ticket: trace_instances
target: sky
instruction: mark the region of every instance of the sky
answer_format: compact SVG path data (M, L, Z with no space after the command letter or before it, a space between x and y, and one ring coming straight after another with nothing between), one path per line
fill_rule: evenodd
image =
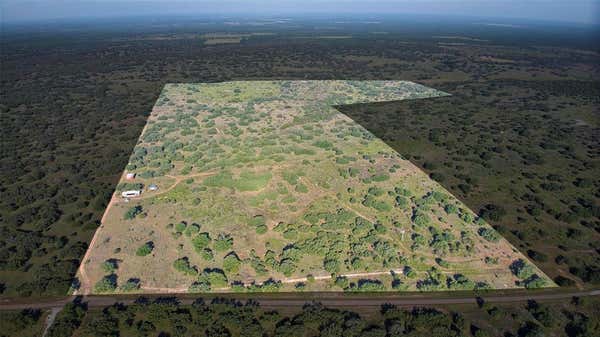
M0 18L1 22L38 21L60 19L97 17L102 18L151 15L159 16L184 14L188 15L201 14L220 14L285 15L321 13L326 14L359 14L363 13L410 14L424 14L524 19L537 20L600 24L600 0L195 0L123 0L119 1L111 0L0 0Z

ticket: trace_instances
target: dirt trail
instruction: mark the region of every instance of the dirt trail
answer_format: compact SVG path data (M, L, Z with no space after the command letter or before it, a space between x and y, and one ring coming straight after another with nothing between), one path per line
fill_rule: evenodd
M213 171L205 172L194 174L181 176L165 175L165 176L176 180L172 185L165 189L161 189L159 193L153 193L149 195L147 193L146 195L142 194L143 195L139 197L129 198L135 200L142 200L158 196L166 193L170 191L178 185L182 181L190 178L201 177L206 177L215 175L219 172Z
M352 278L366 277L384 275L393 273L397 274L401 274L403 272L401 268L397 270L378 271L374 272L354 273L341 274L337 276ZM305 282L309 280L306 276L302 278L284 279L280 281L287 284L292 283ZM314 280L325 280L333 278L331 275L323 275L321 276L314 276Z
M50 312L47 317L45 323L44 331L43 332L42 337L46 336L50 328L54 322L57 315L62 309L62 306L58 307L55 307L51 308Z
M142 286L141 289L152 293L163 293L167 294L188 293L188 287L166 288L168 287L152 287ZM402 273L402 269L396 269L398 270L377 271L373 272L355 273L340 274L339 276L350 278L354 278L376 276L389 274L393 273L400 274ZM303 277L301 278L296 278L280 279L281 283L288 284L308 281L308 277ZM314 280L323 280L332 279L331 275L322 275L318 276L314 276ZM220 288L212 289L212 291L217 292L226 292L232 288L229 287ZM252 282L247 280L245 283L249 284ZM255 284L262 284L262 282L258 282Z

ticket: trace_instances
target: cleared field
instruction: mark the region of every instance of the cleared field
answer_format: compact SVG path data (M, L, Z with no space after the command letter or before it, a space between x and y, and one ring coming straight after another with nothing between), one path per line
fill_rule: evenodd
M121 292L168 292L314 290L377 291L386 290L439 290L554 286L552 282L485 222L420 170L379 139L334 107L338 105L434 97L446 94L411 82L395 81L245 81L208 84L170 84L165 86L151 114L79 271L80 293ZM128 199L121 198L121 191L141 190L141 196ZM135 173L135 179L127 179L127 173Z

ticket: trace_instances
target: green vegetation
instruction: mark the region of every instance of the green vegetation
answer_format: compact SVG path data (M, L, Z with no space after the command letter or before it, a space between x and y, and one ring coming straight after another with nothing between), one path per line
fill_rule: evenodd
M220 234L219 234L218 238L215 240L214 247L216 251L221 252L229 250L233 245L233 239L230 235Z
M108 259L110 260L106 260L102 265L102 268L105 273L112 273L116 271L118 267L118 265L117 261L113 259Z
M540 66L541 79L525 66L534 56L528 52L516 53L510 48L493 48L495 57L513 60L512 65L489 62L465 62L485 67L478 70L490 74L482 78L469 73L470 81L446 81L439 86L453 96L439 99L389 103L363 108L342 107L342 111L421 168L492 225L497 232L486 227L479 230L479 234L488 242L496 242L502 233L515 247L526 247L527 253L547 273L565 283L564 271L568 269L572 282L600 282L600 259L597 254L580 254L581 251L596 252L599 247L598 169L599 165L597 153L589 150L598 147L598 137L593 136L598 125L593 109L599 102L598 82L580 77L566 51L558 56L566 66L561 77L553 76L554 66L547 64ZM472 45L455 49L454 60L465 60L481 52L489 53L486 47ZM469 224L473 218L458 204L448 204L443 208L449 216L456 213ZM536 57L546 58L546 53L536 53Z
M500 238L500 237L497 232L492 229L484 227L482 227L478 230L478 234L488 241L493 242L497 242Z
M127 292L134 291L138 290L140 287L140 280L138 279L132 278L128 280L125 283L120 286L119 285L119 290L123 292Z
M136 255L139 256L146 256L150 254L153 250L154 249L154 245L153 242L146 242L136 250Z
M137 205L130 208L126 211L124 215L124 219L128 220L132 220L135 218L143 212L142 206L138 205Z
M0 336L4 336L37 337L41 336L44 328L43 312L41 310L27 309L23 309L25 310L11 311L4 310L0 312L0 326L2 326L2 331L0 332Z
M257 191L263 189L269 182L271 178L271 173L262 173L242 172L237 180L230 173L222 172L215 176L209 177L204 180L204 184L207 186L216 187L226 187L238 190L242 192L247 191Z
M240 267L241 262L239 258L235 253L236 252L231 252L224 257L223 262L223 268L227 273L231 273L234 274L238 272Z
M209 288L212 287L216 288L225 287L228 285L228 280L223 271L216 269L207 269L202 272L199 278L199 283L205 283Z
M143 266L109 272L162 287L171 277L163 272L170 260L174 269L180 272L179 281L191 291L206 292L228 288L234 291L269 291L290 290L291 285L273 277L299 277L307 272L337 274L382 271L381 276L351 282L343 291L415 290L430 291L505 284L527 286L529 282L517 283L508 267L491 279L487 263L474 257L474 252L491 249L497 254L512 254L514 259L525 258L512 250L482 218L478 218L479 234L495 245L489 248L474 240L477 228L455 217L442 218L441 214L458 213L460 202L445 193L423 173L416 170L382 141L358 130L358 126L337 112L328 98L305 104L286 112L289 122L277 118L281 102L289 103L299 98L289 93L299 92L309 96L325 92L338 104L375 99L388 100L445 95L438 91L409 82L391 81L286 81L270 82L258 81L249 86L247 82L230 82L207 84L169 84L164 87L162 96L178 104L163 106L160 98L130 159L129 168L141 172L155 171L149 178L176 181L160 193L143 199L125 211L125 219L131 221L139 230L128 230L110 214L114 208L109 209L108 219L99 230L99 237L106 245L92 247L92 258L103 249L115 254L135 236L159 237L161 242L150 241L135 252L139 256L150 256L155 244L177 248L177 255L166 258L152 255ZM471 257L465 268L464 278L450 282L430 278L407 281L397 278L390 282L384 273L417 258L422 254L428 257L418 260L421 273L443 256ZM209 281L196 279L199 270L220 269L232 284L215 288ZM258 95L240 107L238 98L226 93L248 94L245 89ZM101 274L95 271L96 264L90 262L90 274L96 280ZM309 285L314 290L327 287L326 281ZM285 94L277 96L273 88L285 88ZM408 247L401 242L406 235L412 242ZM275 96L263 97L263 89ZM243 274L246 284L235 279ZM267 223L277 224L270 232ZM170 221L184 218L192 221Z
M432 232L426 227L446 223L458 227L454 213L439 212L438 205L424 212L431 222L413 230L409 215L398 211L412 209L422 192L406 187L414 195L376 196L393 207L388 218L376 219L376 209L361 204L367 189L351 185L380 173L391 176L387 181L368 183L391 192L395 174L404 168L390 166L368 172L370 160L380 164L377 145L358 155L355 145L379 137L423 169L494 225L498 231L562 284L599 281L597 214L597 137L592 137L597 126L593 108L597 106L598 86L595 78L598 55L574 48L573 37L555 44L561 49L533 46L515 47L510 40L448 46L436 39L390 48L405 39L392 32L376 39L344 39L332 43L312 38L295 39L294 32L273 40L244 38L244 54L216 46L209 49L184 39L147 39L143 32L135 44L125 43L117 29L99 38L90 33L82 43L72 44L77 32L65 32L65 39L7 39L2 57L2 86L3 140L8 151L2 159L2 214L0 248L0 291L3 296L63 295L68 289L117 183L107 177L118 177L125 166L143 180L162 179L166 175L192 174L227 167L237 180L243 171L262 172L263 163L285 165L287 156L294 153L306 173L313 164L321 168L319 175L306 174L302 181L308 193L295 193L295 186L287 186L288 196L274 191L288 167L274 171L265 188L234 198L258 204L269 224L298 222L293 219L275 219L272 214L303 210L305 199L328 190L375 223L379 219L388 231L388 242L399 244L398 230L406 230L403 248L412 245L412 237L424 239L419 248L431 253ZM195 78L199 82L216 82L230 79L233 68L237 78L318 78L333 72L347 78L400 78L427 83L452 94L452 98L361 106L359 110L391 109L394 118L371 118L387 125L393 132L379 133L366 119L340 108L360 125L327 127L333 111L305 111L305 120L289 119L279 133L290 131L290 138L266 139L259 144L241 143L245 136L257 136L269 128L260 122L266 115L254 102L243 106L243 113L204 105L220 95L208 89L204 97L175 98L163 92L156 105L170 109L174 118L159 116L143 138L157 143L134 146L166 78ZM246 223L256 212L243 213L236 203L231 218L220 219L205 208L212 203L200 189L204 178L185 179L170 191L178 202L194 207L194 218L186 214L158 223L160 227L183 218L198 221L213 238ZM319 235L328 248L315 251L310 232L299 231L295 242L283 241L283 233L267 231L255 238L257 226L248 238L261 246L270 241L278 264L283 243L303 243L318 256L305 255L294 263L298 274L311 261L318 260L312 266L321 266L324 256L335 246L332 234ZM332 252L344 268L383 267L383 259L352 255L346 258L345 253ZM478 235L467 229L464 238L458 230L452 234L461 245L455 253L456 241L448 243L449 255L468 253ZM153 224L154 208L149 200L143 202L143 212L130 221L139 229ZM139 247L111 246L105 256L88 264L103 275L102 262L120 248L122 255ZM366 233L353 237L352 248L357 252L370 250L373 237ZM459 218L469 225L474 220L465 204L451 202L457 206ZM424 262L408 261L420 274L434 263L433 258ZM144 67L123 67L122 54L134 61L143 59ZM238 88L237 100L246 99L260 89ZM213 136L214 144L203 139L184 144L178 138L191 139L200 134ZM238 148L230 162L216 160L220 150L227 152ZM231 126L217 117L231 112L238 120ZM248 252L245 241L234 238L236 252ZM196 232L171 245L188 247ZM215 265L220 265L226 251L216 253L210 243ZM281 94L274 85L264 89L269 98ZM327 149L312 145L323 138L333 145ZM201 256L186 252L200 268ZM195 95L193 86L181 85L180 89ZM292 60L303 59L280 68L282 59ZM344 181L343 185L332 179L331 170ZM327 167L324 152L336 166ZM402 251L406 259L419 252ZM128 207L122 209L114 218L122 218ZM557 275L557 267L572 274ZM261 264L273 271L260 255ZM194 129L206 126L206 134ZM39 59L40 43L45 54ZM207 219L218 220L206 227ZM338 146L337 138L349 146ZM173 66L162 67L165 59ZM276 47L277 53L263 53ZM335 206L317 212L337 210ZM290 38L294 44L280 43Z
M48 335L52 337L71 336L132 336L152 334L160 335L197 334L212 336L320 336L333 334L337 336L463 336L472 337L509 335L514 336L528 336L561 335L577 337L594 336L600 328L599 323L593 318L598 316L598 300L576 298L565 303L529 301L517 304L498 304L482 302L480 306L473 304L456 307L438 307L400 308L388 304L364 313L329 308L318 303L309 303L295 311L266 309L251 301L240 301L218 298L208 301L199 298L190 305L181 304L175 297L163 297L155 300L140 298L131 304L116 304L104 307L87 309L84 303L68 303L58 316ZM37 324L38 330L42 321L40 312L27 310L19 312L0 312L0 318L6 335L34 336L19 328ZM371 287L374 283L365 280L363 287ZM345 282L340 278L340 285Z
M196 252L201 253L206 249L211 242L212 241L209 234L209 233L204 232L206 233L201 233L196 236L192 241L193 246L196 251Z
M115 274L111 274L105 276L97 282L94 286L94 290L99 293L101 293L110 292L115 290L117 286L117 277Z
M178 259L173 262L173 266L176 270L185 274L192 275L196 275L198 272L196 268L197 267L191 266L191 265L188 258L187 257L183 257Z

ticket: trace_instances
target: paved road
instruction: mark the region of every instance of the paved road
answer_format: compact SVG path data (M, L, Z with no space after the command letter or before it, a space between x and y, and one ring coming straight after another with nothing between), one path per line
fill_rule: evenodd
M176 296L182 304L191 304L198 298L210 299L216 297L224 297L242 300L251 299L257 302L262 306L271 308L302 307L306 302L317 301L326 306L341 307L377 307L387 303L402 306L438 305L449 304L472 304L477 303L477 295L451 296L442 297L432 294L404 295L368 294L321 293L300 295L292 294L258 294L222 295L206 294L162 295L166 296ZM538 292L499 295L493 294L488 296L484 295L479 296L485 301L497 303L520 302L532 299L540 301L571 298L575 296L581 297L600 296L600 290L590 290L588 291L578 291L566 292L562 291L548 292ZM53 300L39 301L28 301L21 299L15 300L5 299L0 301L0 310L18 310L27 308L46 309L58 308L75 299L73 296ZM108 295L106 296L82 296L81 300L88 303L88 307L105 307L117 302L132 304L140 295ZM155 295L149 296L143 296L150 299L160 297Z

